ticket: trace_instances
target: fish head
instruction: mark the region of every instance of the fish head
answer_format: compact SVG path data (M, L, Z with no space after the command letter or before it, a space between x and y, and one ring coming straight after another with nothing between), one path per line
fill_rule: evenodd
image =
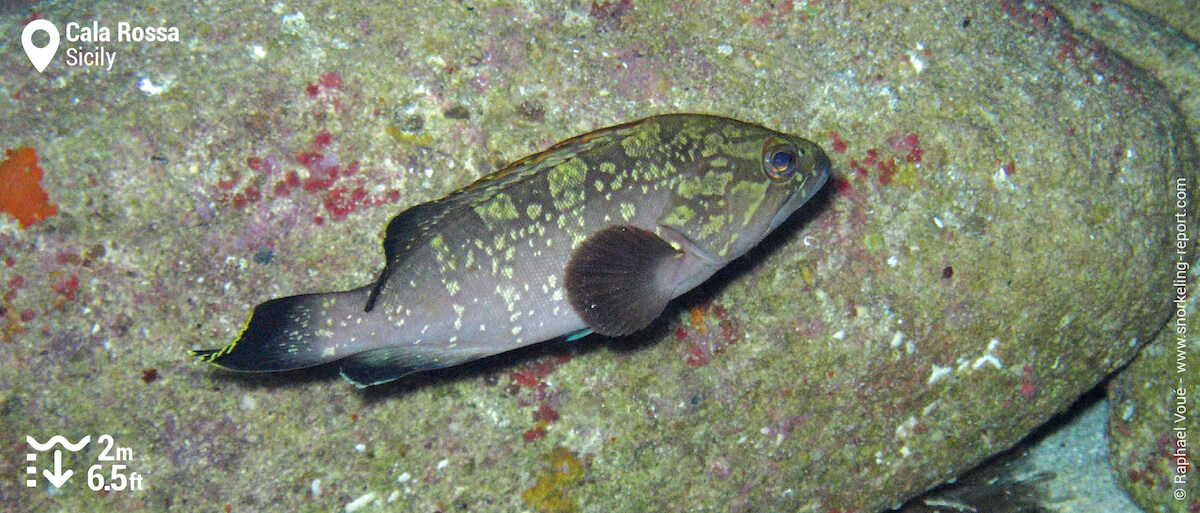
M706 129L690 159L676 166L681 172L673 196L664 210L660 225L684 246L715 265L723 265L742 255L757 244L811 198L827 182L830 172L830 159L818 145L802 138L749 124L724 120Z

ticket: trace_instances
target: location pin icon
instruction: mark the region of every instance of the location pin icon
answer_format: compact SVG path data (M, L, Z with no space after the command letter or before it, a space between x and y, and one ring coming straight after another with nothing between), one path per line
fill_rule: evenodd
M60 35L55 25L46 19L38 19L32 21L25 26L22 35L22 45L28 57L39 73L43 71L55 55L60 43ZM44 31L49 35L49 41L47 45L39 48L33 44L33 34L39 30Z

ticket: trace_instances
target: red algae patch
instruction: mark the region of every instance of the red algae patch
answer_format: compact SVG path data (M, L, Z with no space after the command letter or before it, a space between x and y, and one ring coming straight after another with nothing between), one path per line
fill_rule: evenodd
M22 229L56 214L58 210L57 205L51 204L47 193L41 188L40 183L44 170L37 166L37 156L34 149L29 147L5 150L7 157L0 165L0 211L11 215L17 219Z

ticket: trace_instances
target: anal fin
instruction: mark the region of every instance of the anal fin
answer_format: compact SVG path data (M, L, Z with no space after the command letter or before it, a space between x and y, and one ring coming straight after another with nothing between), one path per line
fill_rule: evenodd
M343 359L340 363L340 373L342 377L361 388L393 381L417 372L452 366L477 358L475 355L412 345L386 347L363 352Z

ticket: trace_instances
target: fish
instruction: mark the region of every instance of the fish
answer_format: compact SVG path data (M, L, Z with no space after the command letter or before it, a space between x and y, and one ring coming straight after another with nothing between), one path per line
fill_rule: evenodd
M341 375L359 388L389 382L416 372L448 367L560 337L573 341L592 334L618 338L644 329L663 313L670 301L697 286L759 243L819 191L830 175L830 160L819 144L736 119L700 114L663 114L601 129L561 141L544 151L519 160L440 199L412 206L390 220L383 235L384 267L373 283L347 291L304 294L272 299L255 307L237 340L222 348L189 351L198 359L232 371L273 372L337 363Z

